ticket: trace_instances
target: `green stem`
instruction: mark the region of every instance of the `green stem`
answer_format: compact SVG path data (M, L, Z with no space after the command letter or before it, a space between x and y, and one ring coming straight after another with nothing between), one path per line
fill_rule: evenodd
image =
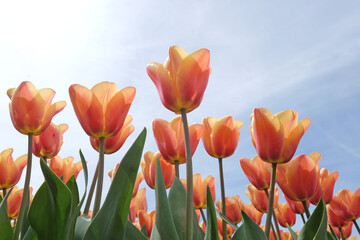
M273 234L275 240L278 240L274 227L274 226L271 222L271 227Z
M279 226L276 216L275 211L273 211L273 221L275 225L277 236L278 234L278 239L281 240L282 240ZM265 189L265 192L268 199L269 197L268 189Z
M28 133L28 150L26 175L25 180L23 194L19 211L17 224L16 224L12 240L18 240L19 238L19 234L21 230L22 224L24 218L26 206L25 205L27 204L25 203L29 201L29 190L31 174L32 158L32 149L33 137L33 133Z
M311 218L310 217L310 214L306 201L301 201L303 205L307 219Z
M344 237L341 227L337 228L339 229L340 235L341 240L345 240Z
M305 218L302 212L300 215L304 224L306 223L306 222Z
M186 174L187 182L186 209L186 226L185 230L186 234L186 240L190 240L192 239L193 231L193 218L192 214L193 208L193 174L192 163L191 148L190 141L188 124L186 112L186 109L181 109L181 113L183 124L185 142L186 158Z
M175 162L175 174L180 180L179 173L179 162L177 159Z
M275 187L276 171L277 163L272 163L272 169L270 187L270 194L268 204L267 218L266 219L265 232L268 238L269 238L270 234L270 229L271 219L273 211L274 195L275 191Z
M94 191L98 177L98 173L99 163L98 163L93 177L92 184L91 184L87 200L84 210L84 213L82 214L88 214Z
M206 220L205 215L202 208L199 209L203 219L203 221L206 227Z
M99 140L99 154L98 173L98 177L96 193L93 212L93 217L95 217L99 210L100 209L101 201L102 190L104 170L104 143L105 139L104 137L100 137Z
M353 220L353 222L359 234L360 234L360 230L359 226L356 221L357 220Z
M222 213L225 217L226 215L226 207L225 190L225 186L224 182L223 169L222 158L218 158L219 166L220 183L221 189ZM227 229L226 222L223 218L222 220L222 224L223 234L225 233L225 234L227 233Z
M6 196L7 190L8 189L4 188L2 189L3 193L3 198Z

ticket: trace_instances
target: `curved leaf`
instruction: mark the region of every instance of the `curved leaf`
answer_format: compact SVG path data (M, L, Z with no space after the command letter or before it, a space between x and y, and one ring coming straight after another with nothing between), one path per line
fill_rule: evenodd
M263 240L267 240L267 237L263 230L243 211L241 211L242 219L243 223L234 234L232 239L235 240L250 239Z
M297 240L298 236L297 235L289 225L287 223L287 227L293 239L293 240Z
M218 229L216 213L210 189L207 186L207 218L206 231L205 235L204 240L219 240L219 236Z
M139 230L129 221L127 221L125 230L125 234L124 239L127 240L147 240L147 237Z
M1 200L0 207L0 240L7 240L12 239L13 233L11 225L9 219L7 211L7 199L9 196L12 190L12 187L7 193L2 201Z
M37 236L35 232L31 227L30 225L27 230L25 234L24 232L24 237L20 239L25 240L38 240Z
M91 223L91 218L87 215L81 215L76 218L76 222L74 235L74 239L77 240L82 240L87 230Z

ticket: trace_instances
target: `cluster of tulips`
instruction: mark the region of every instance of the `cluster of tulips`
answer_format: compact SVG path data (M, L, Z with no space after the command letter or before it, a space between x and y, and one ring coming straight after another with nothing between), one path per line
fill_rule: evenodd
M88 172L85 158L80 150L81 162L74 163L74 157L60 158L58 154L63 142L63 134L68 128L67 124L56 125L51 122L54 115L60 112L67 104L63 101L51 104L55 93L52 89L36 89L31 82L23 82L16 88L6 91L10 99L10 114L13 125L21 133L28 136L28 153L13 161L11 148L0 153L0 239L60 239L201 239L274 239L278 240L293 239L358 239L350 235L354 224L360 234L356 219L360 217L360 188L353 193L345 188L333 197L333 190L339 174L319 167L320 154L315 152L308 155L302 154L294 157L298 144L310 125L310 119L306 118L298 121L298 113L292 110L286 110L274 115L266 108L255 108L251 117L251 136L257 155L251 159L241 158L239 164L250 183L247 187L250 204L243 203L238 196L226 197L223 172L222 159L232 156L238 144L242 122L229 116L218 119L211 117L204 118L201 124L188 125L187 115L201 104L211 71L209 50L201 48L189 55L177 45L169 48L169 55L164 65L154 62L148 64L146 70L157 89L164 107L179 115L170 121L156 118L151 126L159 152L143 151L147 129L143 130L120 162L108 173L112 184L102 205L101 201L104 173L104 156L118 151L133 131L132 118L128 113L136 92L135 88L129 87L120 90L115 83L102 82L89 89L78 84L70 85L69 93L75 113L83 129L90 138L91 145L99 154L99 159L92 182L88 190ZM193 174L192 157L201 138L208 155L218 159L221 199L215 203L215 178L210 175L204 178L199 173ZM34 194L30 186L32 155L38 156L45 181ZM144 179L151 189L155 189L156 201L156 210L147 212L146 189L138 187ZM83 170L85 179L85 191L80 198L75 177ZM304 224L302 231L295 232L291 229L296 220L296 214L300 215ZM20 190L16 185L27 165L24 188ZM179 164L186 164L186 178L180 178ZM282 191L286 203L277 202ZM309 210L310 203L317 206L311 215ZM266 216L265 226L260 225L264 212ZM95 197L93 208L90 209L94 192Z

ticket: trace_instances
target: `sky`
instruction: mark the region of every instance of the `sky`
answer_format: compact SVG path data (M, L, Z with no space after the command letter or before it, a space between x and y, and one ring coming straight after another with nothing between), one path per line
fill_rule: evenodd
M334 193L346 187L354 192L360 185L360 130L358 126L360 115L360 3L356 1L318 1L314 2L294 1L288 2L276 1L186 1L176 3L172 1L59 1L0 1L0 109L3 138L0 142L0 151L10 148L14 149L14 159L27 152L27 139L12 126L9 114L9 99L6 94L7 89L16 87L23 81L31 81L38 89L50 87L56 91L54 101L66 100L68 106L52 119L55 124L66 123L70 126L64 136L64 142L59 157L75 156L75 162L80 160L78 152L81 148L88 163L90 179L95 169L98 155L91 147L87 136L78 122L68 94L69 85L77 83L89 88L102 81L113 81L121 88L133 85L137 92L129 113L134 119L135 130L120 151L105 158L105 172L109 171L122 157L144 127L149 129L144 151L158 151L153 137L151 125L154 119L161 118L169 121L176 116L162 105L155 87L145 70L147 64L154 61L163 63L167 56L169 47L176 44L189 53L201 48L210 49L212 71L201 105L188 115L189 123L201 123L202 118L209 116L217 117L230 116L245 123L240 130L240 138L237 150L232 156L224 160L224 171L227 196L239 195L244 202L250 202L245 193L246 187L249 182L239 166L239 159L243 157L251 158L256 154L250 138L250 115L255 107L265 107L275 113L291 108L299 113L299 120L307 116L312 122L300 143L296 155L316 151L322 154L319 167L340 172ZM204 178L210 174L216 178L216 201L220 199L218 162L207 154L201 142L193 157L194 173L200 172ZM36 189L41 185L42 179L39 161L34 159L31 185ZM147 188L148 209L155 209L154 191ZM105 194L110 184L110 179L105 174L104 183ZM185 176L185 166L180 166L180 176ZM83 174L77 178L83 190ZM295 231L302 226L298 217ZM139 187L146 187L145 180ZM23 177L18 185L23 186Z

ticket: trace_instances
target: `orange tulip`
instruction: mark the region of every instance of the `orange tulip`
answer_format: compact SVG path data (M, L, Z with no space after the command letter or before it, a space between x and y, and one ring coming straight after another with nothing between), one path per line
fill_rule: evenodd
M193 201L195 209L206 208L206 201L207 187L209 186L214 203L216 198L215 189L215 178L210 175L203 179L199 173L193 175Z
M223 231L222 222L222 218L218 216L217 215L217 219L218 231L220 239L224 239L223 237ZM227 235L226 233L227 237L225 239L230 239L230 238L233 234L234 233L234 229L230 226L228 224L226 225Z
M76 163L73 163L74 159L73 157L60 158L59 156L54 156L56 157L51 158L49 162L49 166L52 170L60 179L61 175L64 183L68 183L67 182L73 174L77 179L77 176L82 169L82 164L80 161Z
M181 48L177 46L173 46L169 48L169 58L166 60L164 65L156 62L153 62L147 65L146 69L149 76L154 83L160 96L161 101L166 108L178 114L182 109L186 109L187 112L190 112L199 106L202 100L208 81L211 70L209 65L210 63L210 52L206 49L200 49L194 52L189 55Z
M97 84L90 90L82 85L76 84L70 85L69 92L72 104L77 117L84 131L91 137L98 139L101 137L110 138L116 135L122 127L136 92L135 88L131 87L127 87L121 90L117 86L115 83L107 82L102 82Z
M14 126L20 133L25 134L33 133L33 135L38 135L44 131L49 126L51 121L55 114L61 111L66 105L65 101L58 102L51 104L53 98L56 92L51 89L47 88L37 90L32 83L28 81L24 81L16 89L14 88L8 89L7 94L11 100L11 102L9 106L11 119Z
M280 164L277 169L276 181L283 192L286 196L292 200L297 201L302 201L309 200L315 193L319 180L320 171L318 162L321 156L319 153L315 152L308 156L304 154L297 156L289 162L284 164Z
M254 207L260 212L265 213L267 213L268 205L268 199L264 190L259 190L252 185L250 183L247 187L248 191L246 191L246 193ZM278 200L279 192L277 187L275 187L274 202L274 208L277 204Z
M52 122L46 129L46 130L39 135L35 136L33 136L33 142L32 151L35 156L39 157L43 157L48 159L53 157L57 155L63 143L63 136L64 132L68 129L68 125L66 124L62 124L56 125Z
M252 159L244 158L240 159L240 164L243 171L249 180L257 189L262 190L269 189L270 185L271 170L271 166L270 164L263 161L262 161L258 155L257 155Z
M141 210L138 212L139 218L139 223L141 228L144 224L145 225L147 232L148 239L150 238L153 226L155 222L156 215L156 211L150 211L149 213L145 212L147 211Z
M329 224L334 228L339 228L344 227L347 223L348 222L344 220L336 215L329 205L325 206L327 207L328 225Z
M349 239L350 235L351 237L352 232L353 222L346 222L346 225L342 227L341 227L343 238L344 239ZM341 239L341 236L339 228L335 227L333 227L333 229L338 238Z
M133 125L129 125L132 121L132 118L129 114L126 118L124 123L119 132L114 136L110 138L105 139L104 144L104 153L107 154L111 154L117 152L123 145L126 140L134 130L135 129ZM90 142L92 146L95 150L99 152L99 140L95 138L90 137Z
M148 151L143 155L144 159L140 162L141 166L145 180L149 187L153 189L155 189L155 179L156 161L159 157L162 172L165 184L165 187L168 188L172 185L173 180L175 176L175 169L173 165L164 160L164 159L160 153L161 152L154 153L150 151Z
M329 172L327 169L323 168L320 172L320 183L318 186L314 196L310 199L310 202L315 205L317 205L321 198L325 201L326 204L330 203L332 199L333 195L333 191L336 180L337 181L339 174L337 171L335 171L329 174Z
M241 220L241 203L238 195L236 195L232 197L225 197L226 207L226 218L228 219L235 224L238 224ZM220 212L222 212L222 201L220 200L216 202L216 206L218 207L217 211Z
M359 188L353 193L347 189L343 189L341 190L335 195L330 203L330 207L335 214L342 219L346 221L351 221L355 220L360 217L360 188Z
M27 164L27 156L26 154L21 156L14 162L12 155L14 149L10 148L5 150L0 153L0 189L7 189L12 187L16 185L20 178L23 170L24 168Z
M138 172L135 182L133 190L132 198L133 196L134 198L138 190L140 183L144 180L144 176L142 171L141 171L139 172ZM117 163L114 168L115 169L110 170L108 173L109 177L111 178L111 182L112 181L120 164L121 163Z
M305 210L303 204L299 201L294 201L290 199L285 195L284 196L284 197L290 208L295 214L301 214L305 213ZM310 205L309 201L306 201L308 208Z
M276 237L275 239L274 235L278 236L277 235L276 232L274 233L271 227L270 229L269 240L275 240L278 238ZM288 239L292 240L292 236L291 238L284 238L289 236L286 236L282 230L280 228L280 233L281 237L283 240ZM265 227L264 225L260 225L260 228L264 231L265 231Z
M305 118L298 122L298 114L291 109L280 112L274 115L268 110L264 108L255 108L253 113L251 116L251 121L252 119L250 130L254 146L259 156L263 161L271 163L285 163L291 160L296 150L301 138L308 128L310 124L310 119Z
M203 118L202 122L204 127L204 132L202 136L202 140L207 153L211 156L215 158L225 158L231 156L234 152L238 144L240 134L239 131L242 126L243 126L243 122L238 120L235 122L232 116L226 116L219 119L212 117Z
M21 201L23 194L23 189L19 189L17 188L19 187L15 186L9 196L7 200L7 204L8 216L10 219L17 219L20 207ZM30 192L30 205L33 197L32 194L32 189L31 187L29 188Z
M262 219L263 213L257 210L252 203L247 204L242 202L242 201L238 199L238 200L240 203L241 209L255 222L259 225L260 224Z
M296 214L293 212L288 204L289 203L279 203L274 210L275 210L276 217L278 222L281 226L286 228L288 223L289 226L293 226L295 224L296 220Z
M177 161L181 164L186 162L184 135L183 126L181 117L176 117L169 122L165 120L159 119L155 119L152 124L154 136L158 147L160 152L166 161L173 164ZM198 144L204 130L202 124L194 124L189 127L189 131L191 147L191 152L193 156Z
M139 217L138 212L141 210L147 211L146 191L146 188L141 188L132 199L130 205L130 214L132 219L129 219L133 222L135 219L135 217Z

